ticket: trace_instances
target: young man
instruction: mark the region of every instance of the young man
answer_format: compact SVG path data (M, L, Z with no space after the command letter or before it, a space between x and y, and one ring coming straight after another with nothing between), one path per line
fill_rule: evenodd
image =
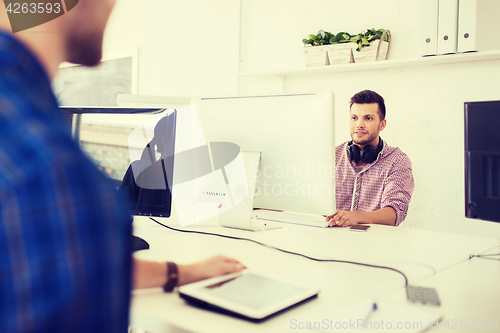
M364 90L354 95L350 102L350 133L352 140L336 146L336 212L326 218L330 226L346 227L358 224L368 224L372 223L385 225L398 226L406 217L414 185L410 159L398 148L390 146L380 138L379 134L386 126L384 99L378 94L372 91Z
M133 280L131 272L132 262L130 248L131 226L126 207L111 185L87 158L73 141L59 110L50 83L62 61L85 65L95 65L101 60L103 33L115 0L80 0L76 7L64 15L31 29L12 34L4 2L0 6L0 332L127 332L131 282L138 288L162 286L170 290L176 286L209 277L237 271L244 268L237 260L218 256L190 265L179 265L135 260Z

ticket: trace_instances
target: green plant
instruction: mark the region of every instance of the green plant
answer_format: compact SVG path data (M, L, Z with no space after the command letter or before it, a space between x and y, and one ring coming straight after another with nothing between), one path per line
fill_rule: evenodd
M360 33L356 35L352 35L347 32L340 32L336 34L323 30L319 30L317 34L312 34L308 35L308 38L303 39L302 42L306 45L310 45L314 46L319 45L325 45L343 43L350 42L357 43L356 51L361 51L362 46L369 46L371 41L381 39L385 30L386 29L368 29L364 32ZM383 41L389 41L389 36L387 33L384 37Z
M326 45L342 43L349 42L352 36L346 32L340 32L336 34L332 34L331 32L321 30L320 29L316 35L312 34L308 35L308 38L303 39L302 42L306 45Z
M356 43L358 45L356 49L357 51L361 51L362 46L369 46L371 41L379 39L381 39L385 29L367 29L366 31L352 37L350 41ZM385 34L383 41L389 41L389 34Z

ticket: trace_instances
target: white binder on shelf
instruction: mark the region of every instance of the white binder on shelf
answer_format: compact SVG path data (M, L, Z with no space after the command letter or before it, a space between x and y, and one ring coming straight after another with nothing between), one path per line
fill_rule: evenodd
M458 22L458 0L439 0L438 25L438 54L449 54L457 52L457 44Z
M500 49L500 46L493 42L500 29L500 19L497 17L500 12L500 1L496 0L459 0L458 27L458 43L457 52L483 51Z
M438 50L438 44L437 40L438 36L438 7L439 3L438 0L421 0L421 38L420 47L421 55L424 56L436 55Z
M458 52L463 52L478 51L476 43L476 38L477 0L460 0L459 3L458 33L458 46L457 48Z

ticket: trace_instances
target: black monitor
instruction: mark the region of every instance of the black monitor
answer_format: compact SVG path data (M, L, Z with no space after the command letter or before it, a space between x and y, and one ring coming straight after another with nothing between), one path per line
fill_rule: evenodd
M500 222L500 101L487 101L483 102L468 102L464 104L465 118L465 203L466 217L471 218L495 222Z
M76 115L77 121L73 120L73 132L83 151L93 160L96 165L114 184L117 190L123 193L132 215L141 215L163 217L169 217L171 213L172 201L172 188L177 111L173 109L132 108L112 107L60 107L64 113Z

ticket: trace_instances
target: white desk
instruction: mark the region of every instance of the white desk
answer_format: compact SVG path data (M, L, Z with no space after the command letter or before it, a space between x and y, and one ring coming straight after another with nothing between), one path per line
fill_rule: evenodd
M489 330L497 332L500 330L500 255L490 259L480 258L473 258L445 270L434 276L423 279L417 282L418 286L436 288L441 302L440 310L443 314L443 320L431 331L464 332L477 331L481 330L479 325L484 326L489 319L490 326ZM402 291L395 291L383 297L383 300L402 304L406 303L406 294ZM486 253L500 253L499 247ZM496 320L497 328L493 329L493 320Z
M153 332L169 332L171 325L195 332L274 332L292 331L290 321L313 321L328 318L336 311L358 300L368 297L380 299L386 295L392 295L398 300L404 293L404 279L400 274L391 271L345 264L317 262L284 253L250 242L196 234L189 234L168 230L145 218L134 221L134 234L147 240L151 249L137 253L139 257L151 260L171 260L180 263L190 263L215 254L222 254L236 258L252 270L287 280L320 286L320 297L258 324L195 308L189 305L175 293L166 294L159 292L133 296L131 310L131 325ZM352 232L345 228L331 228L325 229L287 225L280 229L263 232L252 232L219 227L212 223L189 228L204 231L248 238L285 249L323 258L347 260L390 266L402 270L408 277L409 283L425 286L419 282L434 277L436 272L452 270L456 264L464 264L471 253L478 254L498 248L498 240L454 235L402 228L372 226L366 233ZM176 227L174 222L163 218L162 222ZM438 289L442 301L447 297ZM473 306L464 301L464 308ZM496 299L497 309L500 302Z

